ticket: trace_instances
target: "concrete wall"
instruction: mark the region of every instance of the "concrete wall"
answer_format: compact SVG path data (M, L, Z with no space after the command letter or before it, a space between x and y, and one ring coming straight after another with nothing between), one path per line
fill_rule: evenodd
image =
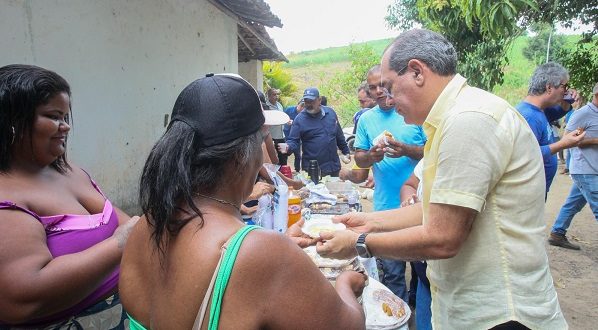
M137 190L140 172L150 149L164 130L165 115L169 115L177 95L190 82L208 72L238 72L237 23L204 0L7 0L0 2L0 66L12 63L35 64L58 72L71 84L74 126L69 139L68 154L70 161L88 170L115 204L131 213L137 212Z
M244 78L253 86L258 90L263 91L263 68L261 60L251 60L247 62L239 62L239 74Z

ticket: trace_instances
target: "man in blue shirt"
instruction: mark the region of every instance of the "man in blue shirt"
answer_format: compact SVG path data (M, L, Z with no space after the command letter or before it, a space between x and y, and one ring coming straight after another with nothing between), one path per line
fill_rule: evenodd
M284 111L290 118L290 122L284 125L283 128L285 139L288 139L290 132L292 122L296 117L304 108L304 103L302 98L296 106L287 107ZM293 152L294 158L294 168L295 172L299 172L301 169L301 155L300 148L298 148Z
M415 166L423 156L423 146L426 140L424 132L420 126L406 124L403 117L395 111L394 107L386 105L386 95L381 87L381 72L380 65L375 65L368 73L367 80L370 96L376 101L377 105L362 115L358 123L357 134L355 140L355 160L357 165L363 168L371 167L373 172L375 184L374 195L374 210L379 211L400 208L400 190L404 183L412 174ZM384 274L383 283L403 300L408 301L404 275L405 269L405 261L382 259ZM394 137L388 141L388 146L383 141L376 143L375 139L386 131Z
M571 108L571 104L563 98L567 95L569 99L573 99L577 96L575 91L571 90L571 94L567 94L568 88L569 75L567 70L559 64L552 62L538 66L534 72L530 80L528 94L525 99L516 106L516 108L526 120L532 130L538 141L544 162L546 182L546 194L547 194L557 169L557 160L556 153L561 150L575 146L583 139L583 135L577 135L576 131L566 133L558 142L554 142L552 131L547 117L550 116L550 120L558 119L565 115ZM554 107L560 105L560 109Z
M336 114L332 108L321 105L321 99L317 88L308 88L304 91L303 100L305 105L304 110L298 114L292 124L287 141L288 148L287 153L302 149L302 168L305 170L309 169L309 160L317 160L319 165L322 177L328 175L338 177L341 166L337 151L337 147L343 152L343 162L348 163L350 162L349 150Z

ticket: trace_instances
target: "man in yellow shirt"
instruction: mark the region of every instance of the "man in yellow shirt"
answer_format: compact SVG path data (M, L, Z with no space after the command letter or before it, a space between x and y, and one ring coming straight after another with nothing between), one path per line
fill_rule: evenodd
M427 260L432 296L432 322L435 329L566 329L567 325L562 314L549 270L543 235L545 224L543 220L545 181L541 158L535 137L521 115L505 101L492 94L468 85L465 78L456 73L457 55L452 45L441 35L427 30L411 30L400 35L387 49L382 58L382 76L388 99L409 124L423 125L428 140L424 149L423 184L423 202L399 209L372 213L347 214L338 218L352 230L320 234L324 241L318 243L317 249L322 255L344 258L355 254L405 260Z

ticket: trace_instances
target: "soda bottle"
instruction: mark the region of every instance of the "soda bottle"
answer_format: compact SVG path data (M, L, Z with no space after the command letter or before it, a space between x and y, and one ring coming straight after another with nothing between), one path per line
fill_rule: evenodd
M298 222L301 218L302 213L301 210L301 199L294 191L290 191L289 193L288 200L288 227L292 226L294 223Z

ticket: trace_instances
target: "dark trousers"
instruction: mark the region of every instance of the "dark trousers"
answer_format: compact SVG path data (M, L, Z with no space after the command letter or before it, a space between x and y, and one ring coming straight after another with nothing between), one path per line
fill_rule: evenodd
M300 146L298 149L293 152L294 157L294 168L296 172L300 172L301 170L301 155Z

